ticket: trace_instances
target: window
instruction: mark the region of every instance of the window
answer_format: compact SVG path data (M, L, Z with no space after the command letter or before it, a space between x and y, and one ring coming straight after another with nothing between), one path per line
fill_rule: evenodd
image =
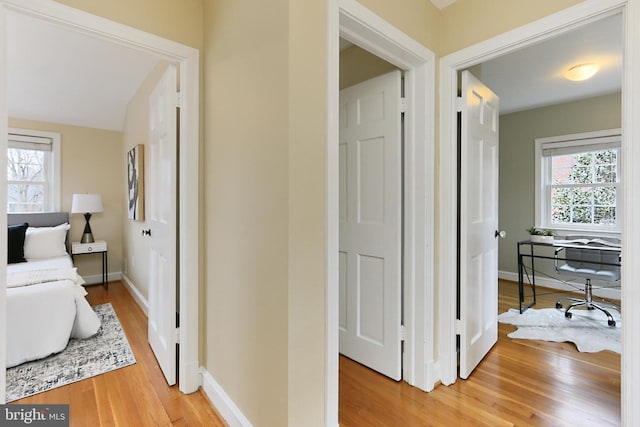
M546 228L581 231L620 232L620 155L621 138L620 129L540 139L536 140L536 207L536 225Z
M7 212L43 212L60 210L60 135L55 133L43 132L20 129L9 129L7 155Z

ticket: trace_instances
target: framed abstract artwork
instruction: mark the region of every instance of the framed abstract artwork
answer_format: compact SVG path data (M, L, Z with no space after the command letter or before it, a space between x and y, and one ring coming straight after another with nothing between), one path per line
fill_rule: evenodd
M128 192L128 219L144 221L144 147L141 143L131 149L127 154Z

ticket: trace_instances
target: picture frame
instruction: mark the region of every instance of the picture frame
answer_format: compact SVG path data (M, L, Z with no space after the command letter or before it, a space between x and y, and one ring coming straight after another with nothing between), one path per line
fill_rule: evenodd
M127 184L128 218L133 220L140 221L144 221L144 145L138 144L128 151L127 156Z

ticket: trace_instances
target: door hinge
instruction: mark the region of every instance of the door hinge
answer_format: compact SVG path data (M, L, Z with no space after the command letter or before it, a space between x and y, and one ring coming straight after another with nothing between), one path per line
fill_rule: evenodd
M458 112L462 112L463 110L463 98L461 97L457 97L456 100L456 111Z
M182 108L183 99L182 94L181 92L176 92L176 107L178 108Z
M400 328L400 341L403 342L406 340L406 329L405 325L401 325Z
M407 101L406 97L401 97L400 100L400 112L402 113L406 113L407 111Z
M455 334L458 335L462 335L464 324L460 319L456 319L455 324Z
M175 335L176 343L179 344L180 342L180 329L178 326L175 330Z

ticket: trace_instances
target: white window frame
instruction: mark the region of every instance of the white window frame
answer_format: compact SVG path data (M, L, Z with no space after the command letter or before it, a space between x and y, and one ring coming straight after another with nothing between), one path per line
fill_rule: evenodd
M551 229L558 233L569 232L581 232L602 235L619 235L621 231L622 217L621 201L622 193L620 180L622 176L622 154L619 150L617 177L618 176L617 188L621 191L617 191L616 206L616 217L617 223L613 225L558 225L551 222L551 210L549 205L551 186L551 156L543 156L543 150L551 147L560 149L565 148L584 147L585 151L594 151L604 145L613 143L620 149L622 137L621 128L598 131L535 139L535 223L536 227Z
M16 128L8 128L8 148L12 148L11 140L22 137L47 139L51 141L51 168L48 178L49 182L48 189L50 193L47 205L44 206L44 212L51 212L60 211L61 207L61 134L53 132Z

